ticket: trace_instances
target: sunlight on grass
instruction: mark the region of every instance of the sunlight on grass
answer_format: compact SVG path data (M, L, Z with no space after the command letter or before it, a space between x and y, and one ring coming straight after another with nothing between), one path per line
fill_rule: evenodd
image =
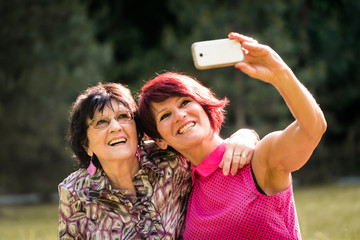
M57 220L58 208L57 204L48 204L46 205L38 205L16 206L0 206L0 235L2 240L52 240L57 239Z
M319 186L314 187L298 188L294 191L296 204L302 236L303 240L331 240L335 239L348 240L352 240L359 239L360 233L360 185L345 186L337 185ZM8 206L0 206L0 240L51 240L56 239L57 233L57 220L58 208L57 204L48 204L44 205Z
M310 240L323 240L344 239L349 240L354 239L359 239L360 233L360 185L344 186L346 185L332 185L330 186L325 186L311 187L295 189L295 199L299 221L303 239Z

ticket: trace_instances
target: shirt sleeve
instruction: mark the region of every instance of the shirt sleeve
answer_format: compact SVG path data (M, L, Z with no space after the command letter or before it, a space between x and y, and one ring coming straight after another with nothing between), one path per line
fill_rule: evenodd
M58 188L59 194L59 209L58 232L58 239L85 239L85 238L80 231L81 227L86 219L85 213L82 209L80 200L77 195L73 195L71 191L64 186L65 185L60 184Z

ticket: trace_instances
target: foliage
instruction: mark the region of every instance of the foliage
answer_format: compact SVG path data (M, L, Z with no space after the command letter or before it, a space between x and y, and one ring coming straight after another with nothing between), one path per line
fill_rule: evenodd
M51 192L56 191L56 184L65 177L64 172L72 170L71 156L66 149L65 139L69 106L76 96L78 92L86 87L88 83L102 80L101 68L110 64L110 47L102 47L94 41L92 33L93 26L88 22L83 6L76 1L69 0L63 1L33 0L35 1L0 1L0 108L0 131L3 136L0 140L0 158L2 163L0 170L0 193L7 192Z
M360 34L360 3L348 0L336 1L317 0L291 1L280 0L268 3L258 0L229 1L211 0L193 0L190 5L187 1L172 0L142 3L142 10L125 1L100 1L88 0L90 16L97 22L99 37L102 41L108 41L114 44L114 52L118 65L116 73L110 80L125 79L135 91L156 72L171 70L183 72L196 77L206 85L212 88L219 97L227 96L232 103L227 109L227 121L222 131L222 136L227 136L236 129L242 127L250 127L256 129L262 137L270 131L285 128L293 119L276 90L231 68L198 71L193 67L190 49L192 42L226 37L228 32L237 31L253 37L277 51L293 70L298 77L313 94L322 108L328 121L328 130L309 162L296 177L301 178L303 182L330 181L341 175L360 175L360 164L357 158L360 154L360 129L359 112L356 107L360 101L359 50L356 44Z
M334 1L318 0L283 0L267 2L256 0L194 0L190 2L175 0L163 0L138 2L130 0L117 1L113 0L61 0L56 2L48 0L16 0L12 1L0 1L0 130L3 137L0 141L0 192L42 192L55 191L57 183L73 170L73 162L67 149L65 139L69 106L79 92L90 83L105 81L121 82L129 86L135 95L144 82L159 72L168 70L182 72L193 76L214 90L219 97L228 97L232 103L227 107L227 119L221 134L225 137L240 127L254 128L262 138L269 131L285 128L293 119L281 97L273 87L248 77L231 67L202 71L196 70L193 65L190 48L193 42L218 38L226 38L229 31L241 32L252 37L276 50L293 70L298 77L313 94L324 111L328 124L328 130L309 162L295 176L304 182L331 181L340 175L360 175L360 164L357 158L360 154L360 112L356 110L360 102L360 70L358 66L360 50L356 45L360 35L360 2L347 0Z

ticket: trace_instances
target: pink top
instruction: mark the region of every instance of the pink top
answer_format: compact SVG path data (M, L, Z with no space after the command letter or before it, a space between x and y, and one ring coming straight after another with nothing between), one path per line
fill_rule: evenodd
M205 159L198 166L193 168L194 187L189 200L186 221L185 230L183 235L184 239L281 239L301 239L292 190L292 186L281 192L272 196L267 196L260 193L257 189L251 171L250 163L240 170L236 176L224 176L221 169L218 166L225 151L226 143L224 143L219 146Z

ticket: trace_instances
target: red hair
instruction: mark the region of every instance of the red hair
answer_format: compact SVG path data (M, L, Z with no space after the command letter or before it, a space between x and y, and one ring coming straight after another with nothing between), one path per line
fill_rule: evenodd
M148 81L142 88L139 97L139 118L143 127L143 129L146 135L153 139L162 139L162 138L157 129L155 119L151 110L151 102L162 102L171 97L178 96L183 96L190 97L200 104L202 106L208 117L212 128L218 134L225 117L224 116L225 111L224 108L229 102L227 98L221 99L217 99L212 91L208 88L204 86L195 79L188 76L172 72L168 72L158 75L153 79Z

